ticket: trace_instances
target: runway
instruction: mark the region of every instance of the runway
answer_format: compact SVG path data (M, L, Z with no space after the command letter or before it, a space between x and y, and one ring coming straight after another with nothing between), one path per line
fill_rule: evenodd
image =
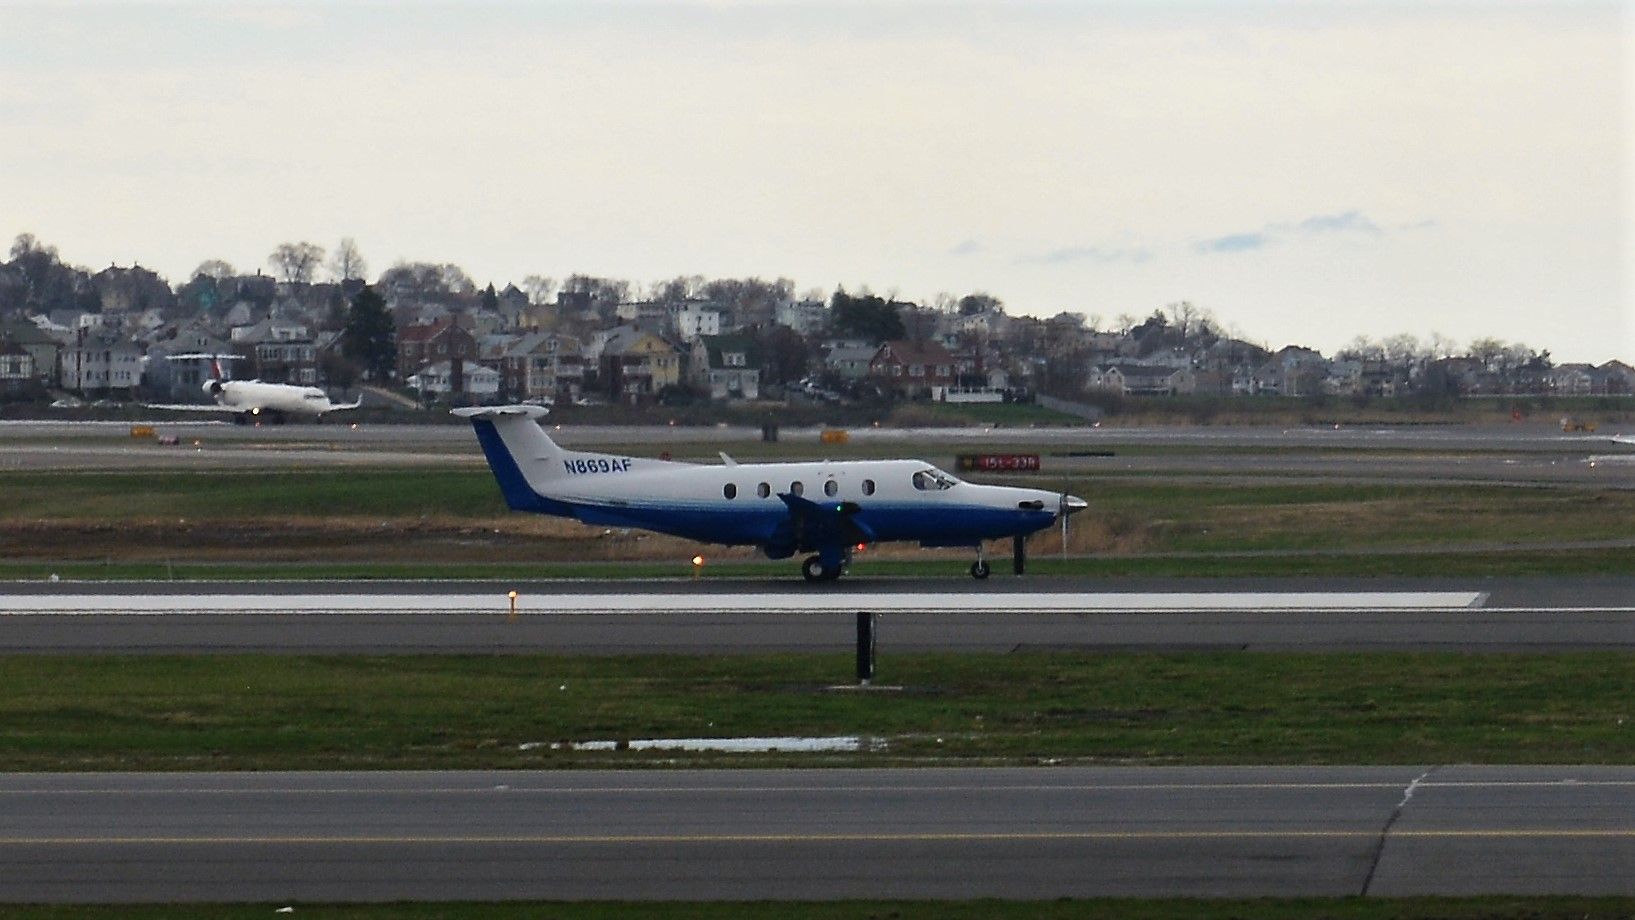
M1508 425L1094 427L857 428L849 430L849 457L913 455L952 468L957 453L974 449L1040 452L1047 475L1168 478L1245 483L1297 482L1456 483L1479 485L1543 485L1566 488L1635 488L1635 442L1628 433L1565 434L1551 420ZM183 420L145 422L176 445L129 438L130 422L0 421L0 471L220 470L397 467L486 468L466 424L340 424L239 427L222 421ZM669 451L713 464L716 450L760 449L760 429L742 426L569 426L552 426L552 435L569 449L618 451L650 456ZM783 428L778 448L785 459L834 455L820 444L822 427Z
M1437 894L1635 894L1635 768L1388 766L647 772L176 774L0 775L0 900L15 902L496 900L501 899L676 899L680 900L1153 896L1399 896Z
M1084 578L996 578L984 586L934 579L861 579L815 589L797 582L745 580L497 583L423 582L10 583L0 587L0 653L616 653L848 652L854 648L856 611L879 612L877 643L882 656L901 651L1006 652L1034 649L1122 650L1367 651L1441 650L1475 652L1635 649L1635 579L1165 579L1106 581ZM510 616L510 590L518 591L518 614Z

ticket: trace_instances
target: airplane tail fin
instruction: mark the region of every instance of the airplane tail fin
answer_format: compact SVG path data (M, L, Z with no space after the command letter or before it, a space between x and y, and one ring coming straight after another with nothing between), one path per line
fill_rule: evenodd
M548 502L534 485L551 479L563 452L536 422L548 412L544 407L520 405L453 409L452 413L471 422L489 465L510 508L517 510L547 511L541 504Z
M453 409L453 414L470 420L506 501L512 509L571 515L574 510L560 498L563 481L578 476L595 477L644 473L689 465L661 460L564 450L556 444L538 423L550 410L534 404Z

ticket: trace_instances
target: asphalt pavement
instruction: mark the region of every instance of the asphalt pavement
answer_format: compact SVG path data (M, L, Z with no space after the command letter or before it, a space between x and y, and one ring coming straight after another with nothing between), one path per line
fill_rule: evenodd
M473 899L736 899L1382 896L1437 894L1635 894L1635 767L1368 767L1095 768L594 772L0 775L0 900L11 902L354 901Z
M1141 650L1550 652L1566 650L1635 649L1635 578L1387 579L1104 579L998 576L979 586L966 579L857 579L818 587L782 578L606 582L82 582L14 582L0 585L0 653L118 652L123 653L671 653L724 654L778 651L842 652L854 649L856 613L893 609L878 601L900 595L947 597L947 611L885 612L877 617L877 648L883 660L894 651L1005 652L1030 649ZM779 600L778 610L712 610L712 597L723 609L749 593ZM1471 605L1402 606L1391 599L1426 595L1479 598ZM613 594L633 601L622 611L585 612L582 599ZM44 602L64 594L98 599L80 612L50 612ZM1084 598L1082 604L1039 613L1028 603L1037 595ZM1186 596L1186 605L1142 610L1141 600ZM278 599L313 596L335 598L325 610ZM1344 604L1288 603L1327 593L1346 600ZM520 613L511 617L507 594L521 594ZM458 610L432 610L440 593ZM472 607L487 596L487 611Z

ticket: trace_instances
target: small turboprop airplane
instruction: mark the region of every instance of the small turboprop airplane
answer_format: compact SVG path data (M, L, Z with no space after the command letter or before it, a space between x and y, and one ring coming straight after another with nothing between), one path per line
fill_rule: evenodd
M258 380L224 380L219 360L225 357L231 360L234 356L198 354L170 355L170 360L210 358L212 375L201 387L214 401L208 404L146 404L146 408L180 411L232 413L236 424L247 424L264 419L272 424L283 424L289 416L309 416L318 422L328 413L357 409L362 400L347 404L332 403L324 391L316 387L262 382Z
M845 570L855 549L886 541L916 541L927 547L973 547L978 555L969 572L980 580L990 574L980 541L1033 533L1087 506L1081 498L1043 490L966 483L922 461L894 460L738 463L723 453L721 466L562 450L537 423L549 411L536 405L454 409L453 414L469 419L509 508L572 518L588 524L645 529L708 543L757 546L772 560L810 552L801 569L807 581L834 580Z

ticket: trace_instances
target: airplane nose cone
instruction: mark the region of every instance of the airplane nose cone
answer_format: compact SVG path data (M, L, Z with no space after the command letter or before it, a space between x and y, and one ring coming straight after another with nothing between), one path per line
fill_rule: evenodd
M1066 514L1071 515L1087 508L1088 504L1085 500L1076 496L1068 495L1063 495L1061 502L1061 507Z

